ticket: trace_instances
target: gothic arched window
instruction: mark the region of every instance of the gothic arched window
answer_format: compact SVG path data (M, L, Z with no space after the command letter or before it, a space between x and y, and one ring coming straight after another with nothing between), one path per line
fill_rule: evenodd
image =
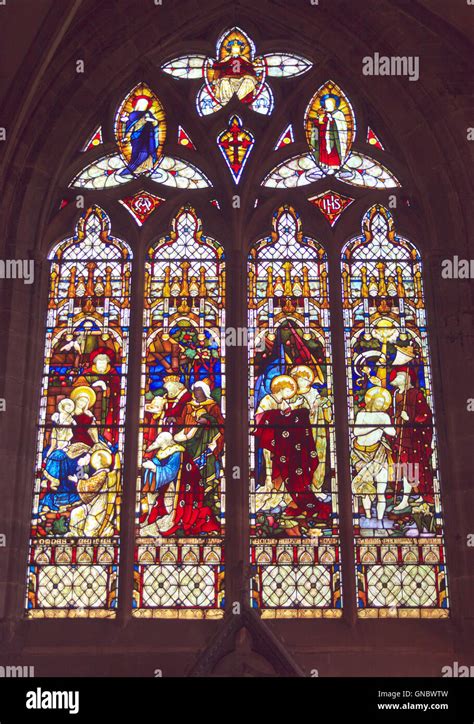
M36 472L28 572L27 615L33 618L52 616L113 617L117 606L117 591L125 413L129 344L131 251L126 243L111 236L109 219L102 209L93 205L79 220L74 236L56 245L49 256L51 266L41 398L37 440Z
M254 570L252 585L252 605L260 610L265 617L318 616L335 617L341 615L339 531L333 410L333 384L328 285L327 256L320 243L303 235L300 218L293 208L284 205L274 214L272 235L254 244L249 257L249 407L251 427L250 442L252 563Z
M149 85L141 80L118 103L110 127L90 123L81 169L69 169L66 205L75 197L88 200L73 235L52 250L28 575L27 617L113 617L117 612L121 522L134 504L135 522L124 567L131 586L120 601L121 610L137 618L218 619L235 603L224 593L246 590L238 605L248 605L247 585L251 577L251 606L264 618L342 618L341 578L353 568L350 512L344 509L342 494L352 489L358 608L359 617L445 617L448 605L430 365L420 256L412 244L396 234L391 214L378 203L378 194L399 193L400 181L380 160L385 149L371 128L356 140L362 126L349 99L335 81L318 78L297 113L294 106L274 132L270 149L264 129L278 105L278 84L294 83L313 66L305 57L278 52L261 55L253 41L237 26L220 35L215 58L191 53L166 62ZM160 71L182 80L203 80L187 121L175 108L167 119L174 83ZM131 251L128 244L111 236L109 216L95 203L103 196L127 229L136 233L135 298L131 301ZM332 230L346 208L353 219L362 199L366 209L362 234L343 246L343 240ZM224 579L225 516L245 541ZM248 356L227 339L226 319L248 319ZM226 487L239 485L246 505L250 498L250 537L246 532L249 514L227 506ZM331 226L315 233L307 222L317 207ZM267 148L276 157L263 174L250 169ZM248 417L238 404L226 410L226 395L248 399ZM262 206L274 212L271 231L260 227ZM229 385L225 365L238 372L236 360L249 367ZM339 453L347 451L344 424L350 427L350 460ZM136 383L126 394L129 360ZM332 186L351 187L354 198L337 193ZM350 584L345 588L344 605L356 598ZM130 405L125 445L125 400ZM374 158L365 153L367 143L377 147ZM336 307L330 310L329 274ZM233 270L226 295L226 267ZM342 313L339 307L338 283L343 288ZM247 251L247 237L259 240ZM245 568L250 546L251 574ZM338 477L343 523L340 527ZM226 454L233 473L226 476ZM339 536L345 528L350 542Z
M150 248L146 262L139 442L139 475L137 491L137 516L136 563L134 574L134 614L140 616L215 617L222 613L224 590L224 462L225 366L225 274L223 249L219 243L203 234L201 222L191 205L179 210L173 221L171 233Z
M381 205L373 205L364 216L362 227L363 235L352 239L342 250L342 263L344 323L351 446L351 471L357 577L358 614L362 617L393 616L434 618L447 616L448 600L446 579L442 513L440 497L432 384L420 255L412 243L396 234L392 214Z

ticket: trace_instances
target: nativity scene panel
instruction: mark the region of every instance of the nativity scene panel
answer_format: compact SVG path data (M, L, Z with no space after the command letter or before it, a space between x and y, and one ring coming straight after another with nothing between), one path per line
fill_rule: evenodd
M109 219L99 207L91 207L78 222L75 235L56 246L50 256L51 268L43 378L42 385L28 574L27 614L30 618L53 616L112 617L116 610L127 371L130 301L131 252L126 244L111 236Z

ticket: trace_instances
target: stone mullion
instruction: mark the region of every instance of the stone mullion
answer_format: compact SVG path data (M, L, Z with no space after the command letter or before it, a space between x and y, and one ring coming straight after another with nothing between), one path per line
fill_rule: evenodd
M233 602L247 603L249 531L248 514L248 415L247 346L240 343L242 336L236 332L246 329L247 321L246 286L246 270L245 241L237 230L237 224L233 224L234 238L230 240L226 269L227 289L226 305L227 309L227 317L226 324L229 343L226 348L227 394L226 433L227 446L226 457L226 538L225 546L226 558L226 592L227 610L232 610Z
M331 239L325 244L328 254L329 278L329 293L331 317L332 353L335 417L336 448L340 533L343 609L343 618L353 626L356 621L356 583L354 563L354 553L350 467L348 410L345 357L340 254L342 243L335 243L336 239Z
M124 462L122 484L122 503L120 525L120 551L118 601L118 619L123 622L129 619L132 605L135 532L135 510L137 475L138 443L142 342L145 251L141 244L133 258L131 293L129 355L126 409Z

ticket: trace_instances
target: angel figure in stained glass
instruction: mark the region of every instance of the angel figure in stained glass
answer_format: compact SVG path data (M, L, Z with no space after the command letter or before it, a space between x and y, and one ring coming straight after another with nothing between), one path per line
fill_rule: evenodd
M319 462L310 422L309 410L302 400L298 400L296 383L291 376L285 374L274 377L271 384L273 403L269 400L256 415L257 428L255 434L264 455L266 470L266 486L271 478L273 489L282 493L279 505L284 507L280 523L285 530L286 535L300 537L303 529L310 534L316 516L321 520L328 520L330 513L330 506L318 499L313 490L313 481Z

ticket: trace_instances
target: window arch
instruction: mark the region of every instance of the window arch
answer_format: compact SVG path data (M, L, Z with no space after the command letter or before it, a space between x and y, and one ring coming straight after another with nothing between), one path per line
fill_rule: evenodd
M366 212L362 225L363 234L347 243L342 252L343 305L351 447L352 486L359 616L366 618L394 616L435 618L448 616L448 605L442 515L440 496L431 371L420 255L413 244L396 233L392 214L377 203Z
M266 617L315 616L338 617L341 613L340 564L335 446L333 415L333 393L327 258L325 251L317 241L303 235L300 218L292 207L282 205L274 215L272 234L256 243L251 249L248 268L249 346L249 382L251 505L251 556L254 569L252 583L252 604Z
M74 235L55 246L50 255L50 277L43 373L37 439L36 469L28 571L27 615L32 618L52 616L89 617L113 617L116 612L125 413L128 361L131 269L132 252L127 244L111 235L109 218L99 206L91 206L79 220Z
M173 218L170 233L150 249L146 261L141 367L139 438L132 614L144 618L219 618L224 612L224 457L226 297L223 247L204 233L195 209L186 203ZM252 604L265 617L341 617L342 609L331 337L327 255L321 243L303 234L300 217L293 207L283 204L274 215L272 233L240 256L248 266L249 376ZM117 606L118 519L123 461L131 255L127 245L110 237L110 221L98 207L91 207L79 224L73 244L84 243L80 264L63 268L62 250L53 258L48 323L55 344L68 329L63 348L47 349L33 527L30 556L28 615L112 616ZM383 458L387 474L369 467L374 482L367 481L364 457L374 452L360 440L367 432L363 418L377 396L397 406L389 378L398 352L416 345L418 383L412 385L432 409L420 261L411 243L395 235L391 215L380 205L367 213L363 235L345 246L343 260L345 345L347 354L359 612L361 617L392 615L443 616L448 612L438 484L435 474L432 496L422 490L419 502L399 495L413 522L380 529L360 521L388 517L390 484L410 481L388 479L413 461L404 459L405 420L388 423L401 437L400 449ZM105 193L128 210L139 226L170 199L150 193L156 182L174 192L211 189L211 175L184 159L167 155L170 132L163 104L149 85L140 81L121 102L114 119L115 152L89 159L69 185L88 194ZM303 125L308 149L281 161L265 177L261 186L297 197L303 186L332 179L361 189L396 189L401 185L390 170L355 147L356 118L349 99L334 81L325 81L308 101ZM86 388L98 432L94 462L113 460L103 468L68 461L67 450L84 422L63 424L69 405L48 379L60 366L61 387L77 398L77 387ZM400 351L387 341L391 355L374 374L374 355L361 368L358 344L377 319L394 321L394 299L399 306ZM312 186L321 195L308 197L333 225L353 198ZM78 480L67 516L55 509L57 476L66 469L65 460ZM436 448L429 411L424 421L415 421L424 446L432 445L432 454L421 471L435 469ZM244 104L238 117L251 148L262 143ZM131 130L139 113L150 114L157 122L138 143ZM75 383L60 354L80 352L80 382ZM111 253L108 244L120 250L121 271L108 271L99 255ZM74 535L87 539L86 529L111 540L111 545L74 543ZM239 181L243 165L253 156L234 159L234 182ZM81 345L92 333L102 352ZM331 109L338 108L337 123L328 134ZM378 260L363 256L378 242ZM141 190L133 194L126 185L140 179ZM97 371L96 357L101 355L106 372ZM291 123L283 134L294 143ZM339 149L329 137L340 132ZM109 310L122 311L112 324ZM373 339L362 351L375 351ZM94 135L102 143L101 126ZM220 210L219 200L207 200Z
M179 210L173 221L170 234L151 247L146 261L139 442L139 475L137 485L137 509L136 554L133 611L136 616L203 618L221 616L224 598L224 503L225 327L225 274L224 251L219 243L203 234L201 222L193 208L188 205Z

